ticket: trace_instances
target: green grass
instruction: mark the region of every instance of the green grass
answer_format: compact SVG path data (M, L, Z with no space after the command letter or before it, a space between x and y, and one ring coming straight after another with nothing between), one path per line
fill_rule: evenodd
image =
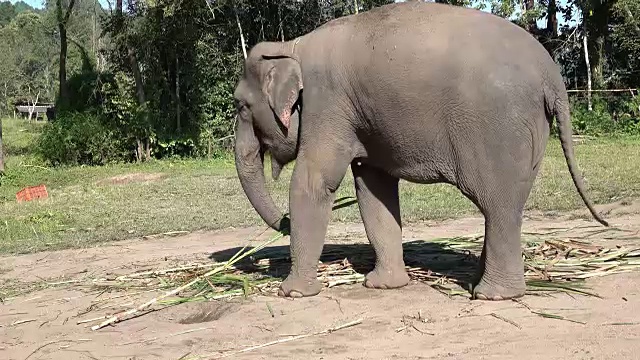
M116 164L100 167L49 168L33 154L34 142L42 125L12 119L4 121L4 139L7 155L5 176L0 179L0 253L21 253L55 249L90 246L108 241L181 230L207 230L263 224L245 196L237 179L232 158L152 161L144 164ZM597 203L607 203L621 199L638 197L640 190L640 139L626 138L622 139L596 139L577 145L575 150L580 168L585 175L588 186L588 196ZM478 214L474 206L453 187L448 185L420 185L401 182L401 203L404 224L425 220L438 220ZM545 160L526 208L547 211L564 211L584 207L572 183L559 143L554 140L549 143ZM50 195L49 199L22 203L16 203L15 195L21 188L46 183ZM275 201L283 210L287 210L288 186L292 167L288 167L278 182L268 182ZM163 174L161 179L148 182L133 182L116 185L100 181L128 173ZM360 221L357 205L334 211L332 221ZM338 196L354 196L353 179L349 173L338 192Z

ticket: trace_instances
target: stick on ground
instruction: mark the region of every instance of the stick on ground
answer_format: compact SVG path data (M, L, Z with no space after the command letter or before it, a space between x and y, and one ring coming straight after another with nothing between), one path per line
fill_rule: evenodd
M217 359L224 358L242 353L251 351L278 344L292 341L313 336L323 335L354 326L358 325L362 323L363 319L360 319L318 332L299 335L277 340L262 344L245 348L241 350L235 351L220 355L205 355L206 358L213 359Z
M518 328L519 329L521 329L521 326L513 321L506 318L495 313L490 313L489 315L493 317L503 321L512 325Z

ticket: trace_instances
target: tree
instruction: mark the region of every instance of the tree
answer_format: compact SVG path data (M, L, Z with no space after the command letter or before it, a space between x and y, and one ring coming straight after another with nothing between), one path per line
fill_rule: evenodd
M8 25L15 16L16 14L13 6L11 2L7 1L2 1L4 2L0 2L0 27L2 27Z
M47 29L42 20L43 16L34 12L26 11L17 15L10 24L0 29L0 59L3 65L0 69L0 95L2 99L0 106L0 112L11 113L11 107L16 103L34 103L38 99L52 100L54 83L52 74L55 67L54 61L55 47L51 42Z
M67 78L67 63L68 44L67 33L69 22L76 0L69 0L69 3L63 8L62 0L56 0L56 17L58 26L60 41L59 73L59 98L63 103L67 101L67 86L66 82Z
M640 2L636 0L618 0L613 7L613 15L619 20L612 27L612 38L620 47L623 58L619 65L625 69L633 69L637 71L630 71L627 75L630 87L640 88L640 74L637 70L640 66Z
M605 84L604 69L606 63L605 42L609 36L610 14L613 1L605 0L585 0L581 2L581 8L583 15L583 25L587 33L589 53L590 53L591 71L593 75L593 83L596 88L603 88Z
M115 35L120 39L124 46L129 67L134 79L139 111L143 123L148 123L148 112L146 109L147 103L143 80L139 62L134 45L131 43L131 39L125 31L124 27L125 21L123 10L123 0L117 0L116 4ZM137 137L137 147L136 156L138 161L142 161L151 158L151 142L149 134L145 134ZM138 133L146 133L145 129L141 129L137 127Z
M16 63L15 55L12 47L14 32L10 27L0 28L0 64L3 64L0 67L0 116L11 113L12 101L18 85L17 76L18 78L18 70Z
M3 175L5 171L4 158L3 136L2 129L2 120L0 117L0 175Z

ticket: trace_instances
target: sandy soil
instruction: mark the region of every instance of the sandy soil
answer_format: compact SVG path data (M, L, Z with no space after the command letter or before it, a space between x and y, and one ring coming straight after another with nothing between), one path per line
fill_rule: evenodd
M231 351L280 339L287 335L314 333L358 319L363 323L328 334L309 337L232 356L237 359L611 359L637 359L640 345L640 273L627 273L588 280L589 284L602 298L556 294L552 296L525 296L521 303L472 301L462 297L451 298L423 284L415 283L398 290L371 290L358 285L340 286L323 290L318 296L292 300L266 296L179 305L131 319L97 331L89 328L98 322L77 323L137 305L152 297L150 293L113 298L119 294L89 294L74 287L47 289L8 299L0 307L0 359L176 359L207 355L212 358ZM211 253L243 245L263 229L232 229L211 233L195 233L184 236L124 241L90 249L61 251L0 258L0 282L9 283L105 276L145 269L165 268L172 264L196 260L207 261ZM479 217L406 227L404 235L407 240L482 233L484 223ZM358 224L331 225L327 244L366 243L362 226ZM554 227L565 228L598 224L591 221L528 216L525 222L525 232ZM634 233L640 230L640 216L610 207L607 217L614 225ZM629 245L636 240L602 236L593 240L608 246ZM526 308L560 315L583 323L541 317ZM580 237L580 228L561 235ZM282 240L275 245L287 245L289 240Z

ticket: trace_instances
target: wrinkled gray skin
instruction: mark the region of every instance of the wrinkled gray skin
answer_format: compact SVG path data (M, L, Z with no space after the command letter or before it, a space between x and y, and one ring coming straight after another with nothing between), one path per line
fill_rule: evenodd
M234 95L238 106L236 154L237 172L246 195L261 217L275 229L287 226L264 185L263 156L268 151L272 156L274 180L284 165L296 159L290 186L291 238L292 269L278 292L282 296L300 297L316 295L322 290L316 274L334 196L350 165L355 179L357 198L365 230L377 256L375 269L366 276L365 286L373 288L400 288L409 282L403 260L398 184L399 179L423 184L444 182L454 185L480 209L485 218L485 241L473 294L477 299L498 300L520 297L525 291L520 239L523 209L540 166L554 116L558 122L562 147L576 188L594 217L606 226L584 194L584 187L573 157L568 97L558 68L543 47L524 30L499 17L471 9L431 3L409 2L383 6L357 15L340 18L290 42L258 43L250 52Z

